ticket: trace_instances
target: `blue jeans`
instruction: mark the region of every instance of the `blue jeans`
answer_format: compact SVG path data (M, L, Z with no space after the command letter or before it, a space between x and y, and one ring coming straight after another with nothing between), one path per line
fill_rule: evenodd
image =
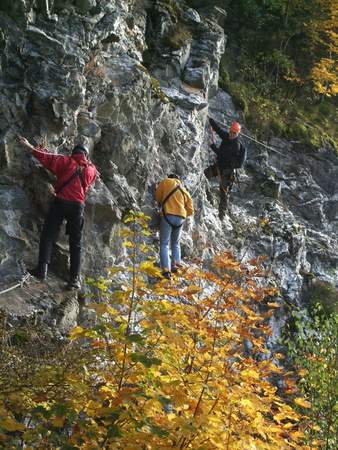
M160 262L162 271L171 271L172 267L169 252L169 245L171 249L171 255L173 263L173 267L177 263L181 262L180 236L182 227L178 228L174 228L161 216L160 229ZM171 223L176 226L181 225L184 220L182 217L174 215L168 214L166 216Z

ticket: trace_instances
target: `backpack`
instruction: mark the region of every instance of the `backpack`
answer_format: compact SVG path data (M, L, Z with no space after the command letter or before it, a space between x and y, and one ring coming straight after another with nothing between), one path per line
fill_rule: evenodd
M232 168L234 169L238 169L243 167L245 163L247 156L247 151L245 147L244 147L242 143L240 143L240 147L239 150L236 155L233 156L231 163Z

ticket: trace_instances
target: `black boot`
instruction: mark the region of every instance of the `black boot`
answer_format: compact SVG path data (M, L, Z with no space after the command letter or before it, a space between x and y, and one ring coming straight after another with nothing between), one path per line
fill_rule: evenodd
M39 262L38 266L35 268L27 271L31 274L31 275L43 282L46 280L47 276L48 268L48 264L46 263L41 263Z
M67 289L71 290L74 289L80 289L81 287L80 276L78 275L76 276L71 276L67 285Z
M164 271L163 273L162 271L162 276L167 279L170 280L171 278L171 273L168 271Z

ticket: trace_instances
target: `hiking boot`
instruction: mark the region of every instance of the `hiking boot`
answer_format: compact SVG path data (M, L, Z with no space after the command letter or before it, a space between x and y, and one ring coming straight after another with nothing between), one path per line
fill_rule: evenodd
M223 220L225 215L225 211L223 210L219 210L219 215L218 215L220 220L222 221Z
M177 273L179 269L182 269L184 267L183 264L179 263L174 263L174 264L171 270L172 273Z
M46 280L47 276L48 268L48 264L46 263L39 263L37 267L33 269L28 270L29 273L40 281L43 282Z
M170 280L171 278L171 273L168 271L164 271L163 273L162 271L162 276L167 279Z
M71 290L75 289L74 290L80 289L81 287L80 277L78 276L73 276L75 277L71 277L67 285L67 289Z

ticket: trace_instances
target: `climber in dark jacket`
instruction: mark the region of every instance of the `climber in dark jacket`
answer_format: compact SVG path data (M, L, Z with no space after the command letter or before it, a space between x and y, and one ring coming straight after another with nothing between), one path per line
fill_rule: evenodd
M208 179L219 176L220 180L220 192L219 215L220 219L223 219L227 205L228 195L234 181L235 169L243 166L246 158L246 149L240 141L239 136L241 129L241 125L237 122L232 122L228 132L223 129L214 119L209 118L209 122L212 128L222 140L219 147L214 143L211 144L211 149L216 153L217 157L216 163L213 164L203 171L205 175Z
M20 137L20 143L30 150L33 156L38 159L41 164L56 176L57 179L54 187L55 195L46 218L40 239L39 255L38 266L29 272L41 281L46 279L48 268L50 262L53 244L57 239L62 223L66 218L69 237L70 263L70 275L68 285L69 289L80 287L81 249L82 232L84 221L84 207L86 195L89 188L95 181L97 174L96 167L87 159L89 152L86 146L81 144L75 146L70 156L58 155L47 153L47 150L41 147L35 147L29 143L26 138Z

